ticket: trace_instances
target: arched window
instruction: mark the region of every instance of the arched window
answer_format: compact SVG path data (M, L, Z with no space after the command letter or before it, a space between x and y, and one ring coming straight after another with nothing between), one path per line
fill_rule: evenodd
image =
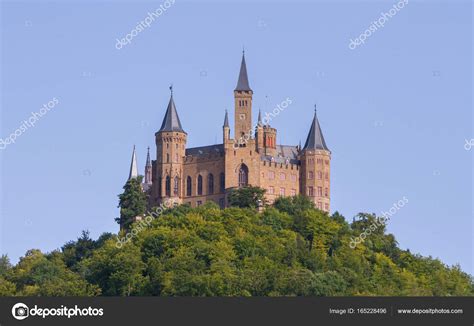
M187 188L186 193L187 196L191 196L192 194L192 179L189 175L187 178L187 186L186 184Z
M173 192L174 196L178 196L179 190L179 180L178 176L175 176L174 181L174 185Z
M200 175L199 174L198 179L197 183L198 183L197 187L198 189L197 188L198 195L202 195L203 193L203 187L202 176Z
M162 179L160 176L158 179L158 197L161 197L162 195Z
M224 173L220 173L220 192L223 193L225 192L225 175Z
M165 189L167 198L168 197L171 195L171 183L170 178L168 175L166 178L166 182Z
M239 169L238 178L238 184L239 188L244 187L246 187L248 184L248 169L246 165L244 164L242 164Z
M169 163L169 154L166 154L166 159L167 157L166 162L167 163Z
M214 194L214 179L213 174L209 174L208 177L208 194Z

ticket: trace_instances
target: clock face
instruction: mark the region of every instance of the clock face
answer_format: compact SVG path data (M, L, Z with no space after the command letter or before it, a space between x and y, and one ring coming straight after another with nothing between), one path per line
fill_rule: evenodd
M239 116L240 120L244 120L245 118L245 114L240 114Z

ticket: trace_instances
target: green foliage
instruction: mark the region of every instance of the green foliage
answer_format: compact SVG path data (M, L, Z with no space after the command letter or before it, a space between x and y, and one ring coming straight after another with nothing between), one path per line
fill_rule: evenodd
M262 206L266 204L264 196L266 190L258 187L248 186L249 187L239 188L233 189L228 196L229 205L238 207L243 208L256 208Z
M37 250L29 250L16 266L11 266L6 256L0 257L0 296L20 295L81 296L103 295L110 296L348 296L356 295L377 296L474 296L474 283L471 276L461 271L459 266L450 267L431 257L424 257L399 249L394 236L385 233L383 225L373 231L353 249L350 245L351 240L377 221L375 215L361 214L349 225L338 212L331 216L315 208L304 197L280 198L273 207L268 207L259 214L251 204L245 208L232 207L222 210L211 202L197 208L181 206L168 209L123 245L117 247L117 235L105 234L93 241L85 231L76 241L67 242L60 251L44 254Z
M124 191L119 197L120 217L115 219L117 223L119 223L123 229L128 229L133 222L135 217L144 215L146 211L146 195L143 191L141 185L143 177L141 176L137 176L139 177L128 180L124 187L123 186Z

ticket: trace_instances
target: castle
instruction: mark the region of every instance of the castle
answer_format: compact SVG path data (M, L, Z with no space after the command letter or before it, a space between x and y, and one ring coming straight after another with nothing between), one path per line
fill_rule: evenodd
M277 145L277 130L269 125L268 121L264 124L259 111L257 124L252 126L252 106L253 92L249 84L245 56L243 52L238 80L234 93L234 134L232 139L228 114L226 110L222 130L222 144L190 148L186 148L188 135L182 126L173 97L172 86L171 95L161 127L155 134L156 152L156 159L151 161L149 148L145 169L143 188L148 195L148 206L152 207L167 203L188 204L195 207L209 201L214 201L222 208L227 205L226 195L233 189L249 186L256 186L266 189L266 198L270 203L280 196L292 196L303 194L310 198L320 210L330 212L330 170L331 152L326 145L315 110L308 134L304 146L284 145ZM138 172L134 147L129 178L138 177Z

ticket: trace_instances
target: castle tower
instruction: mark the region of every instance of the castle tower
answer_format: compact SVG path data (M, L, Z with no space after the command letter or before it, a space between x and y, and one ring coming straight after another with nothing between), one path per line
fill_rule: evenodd
M160 204L166 202L180 203L183 196L183 160L185 156L186 143L187 139L187 134L182 128L173 97L173 90L170 86L171 95L169 103L160 129L155 135L157 151L155 169L156 167L155 179L153 185L153 195L156 203Z
M300 173L300 193L305 194L314 202L316 207L326 212L330 212L330 167L331 153L326 144L324 138L317 116L315 108L315 112L311 127L304 146L300 153L301 166Z
M153 184L152 183L152 166L150 156L150 149L148 146L147 151L147 156L145 168L145 173L144 184L149 185Z
M135 146L134 144L132 155L132 157L130 169L129 176L128 180L139 177L138 176L138 168L136 154Z
M234 136L235 141L245 147L247 143L240 141L243 137L250 138L252 135L252 98L253 92L250 87L249 84L245 59L245 53L243 52L239 76L237 85L234 91L235 108L234 125L235 123Z

